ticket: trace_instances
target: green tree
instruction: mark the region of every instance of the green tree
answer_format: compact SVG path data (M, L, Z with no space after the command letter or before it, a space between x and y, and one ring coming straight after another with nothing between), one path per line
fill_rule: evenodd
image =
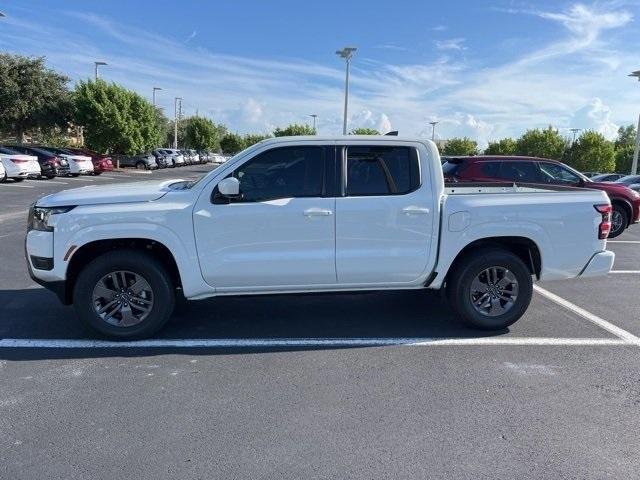
M223 153L232 154L237 153L245 148L243 138L239 134L233 133L227 133L221 140L220 144Z
M516 141L511 138L506 138L493 142L489 142L488 146L483 153L486 155L515 155L517 148Z
M271 137L270 135L252 134L248 134L243 137L243 144L244 148L248 148L248 147L260 142L261 141Z
M284 128L277 127L273 133L274 137L290 136L315 135L316 131L311 127L305 124L291 124Z
M625 127L620 127L618 130L618 136L615 142L615 172L629 174L630 173L632 165L636 136L636 129L634 125L629 125Z
M516 153L520 155L530 156L553 159L562 159L566 146L566 140L561 136L557 130L550 126L545 129L532 129L525 132L516 142Z
M114 83L110 84L102 80L95 81L82 81L77 84L75 92L76 116L76 123L85 127L85 144L94 150L111 153L132 154L148 151L162 144L162 131L158 122L157 111L146 99L136 93Z
M374 129L361 127L360 128L356 128L352 130L349 134L352 135L380 135L380 132Z
M618 135L615 141L615 147L616 149L629 146L634 146L636 139L636 130L635 126L631 124L631 125L619 127L618 131Z
M600 133L593 131L585 131L567 151L565 158L565 162L577 170L583 171L612 172L615 168L615 156L613 143L609 141Z
M447 141L443 149L443 155L475 155L478 153L478 149L477 142L469 138L466 137L462 138L452 138Z
M213 150L218 151L220 148L220 142L226 133L226 128L221 125L217 125L209 119L202 117L190 117L184 120L185 125L184 140L184 144L186 147L198 150Z
M38 128L44 130L49 130L58 127L65 128L73 115L73 106L70 93L67 88L68 78L46 67L44 57L36 58L0 53L0 131L16 135L19 142L23 142L27 131Z

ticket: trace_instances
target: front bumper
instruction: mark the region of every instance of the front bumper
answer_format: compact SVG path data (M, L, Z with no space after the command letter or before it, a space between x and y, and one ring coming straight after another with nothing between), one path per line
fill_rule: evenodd
M613 267L615 256L614 252L605 250L605 251L595 253L591 258L580 274L579 278L588 278L607 275Z
M37 276L32 265L28 250L29 236L27 235L24 243L25 259L27 264L29 276L33 281L56 294L56 295L63 305L67 305L71 304L71 299L68 291L67 290L67 284L65 280L50 280ZM41 272L48 273L48 271L38 271Z

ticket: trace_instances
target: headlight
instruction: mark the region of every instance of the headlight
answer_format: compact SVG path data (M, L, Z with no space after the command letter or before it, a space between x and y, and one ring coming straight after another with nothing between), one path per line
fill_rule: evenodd
M28 231L33 230L53 232L53 227L48 225L48 222L51 215L61 214L66 213L75 208L75 206L55 207L39 207L34 205L29 209L28 224Z

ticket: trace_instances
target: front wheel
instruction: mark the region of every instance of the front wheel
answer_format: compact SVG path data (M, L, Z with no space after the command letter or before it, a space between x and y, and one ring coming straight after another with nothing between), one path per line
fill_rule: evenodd
M447 292L452 308L466 325L485 330L497 330L504 329L518 320L525 312L531 300L533 287L531 272L520 258L506 250L492 248L480 250L465 257L454 269L447 281Z
M121 250L103 254L87 265L81 272L76 281L73 294L73 303L78 316L86 326L104 336L122 340L147 338L160 330L172 315L175 303L175 288L169 275L160 263L151 255L135 250Z
M626 210L621 205L614 204L612 213L611 218L611 230L607 238L614 238L618 236L623 233L626 228L628 224L628 214Z

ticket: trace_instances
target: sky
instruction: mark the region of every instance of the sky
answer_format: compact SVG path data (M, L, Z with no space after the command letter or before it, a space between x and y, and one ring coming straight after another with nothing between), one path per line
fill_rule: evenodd
M385 132L394 129L407 136L431 136L430 121L437 121L436 138L469 136L483 145L500 138L520 135L525 129L552 125L569 137L571 128L593 129L612 139L618 127L636 122L640 111L640 83L626 75L640 68L640 0L583 2L563 1L474 0L426 1L415 0L369 1L197 1L10 1L0 0L0 51L45 57L49 66L68 75L73 82L93 76L94 60L109 63L100 70L103 79L124 85L151 99L153 86L161 87L156 100L170 118L174 112L174 96L183 97L183 113L205 115L239 133L266 133L290 123L312 123L311 114L317 114L319 134L339 134L342 130L345 64L334 52L347 45L359 48L352 59L348 128L369 127Z

